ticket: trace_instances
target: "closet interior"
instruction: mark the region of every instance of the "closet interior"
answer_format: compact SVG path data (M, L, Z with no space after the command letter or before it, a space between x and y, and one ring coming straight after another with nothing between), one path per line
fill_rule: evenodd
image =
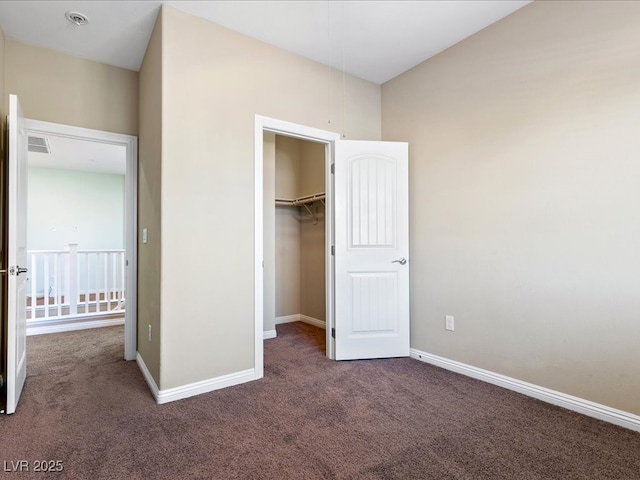
M325 145L270 133L264 133L264 256L265 260L264 321L265 337L275 336L275 324L297 321L302 321L324 328L326 319L325 266Z

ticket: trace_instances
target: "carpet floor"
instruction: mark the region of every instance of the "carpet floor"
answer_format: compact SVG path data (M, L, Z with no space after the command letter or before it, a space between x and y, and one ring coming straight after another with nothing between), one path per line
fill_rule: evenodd
M278 338L265 341L265 379L162 405L156 405L135 362L123 362L123 329L119 327L28 337L28 376L17 413L9 416L0 415L0 457L2 478L143 479L471 479L563 479L640 479L640 434L410 359L333 362L324 357L324 331L302 323L278 325ZM44 461L54 461L44 466L64 471L44 473L33 470Z

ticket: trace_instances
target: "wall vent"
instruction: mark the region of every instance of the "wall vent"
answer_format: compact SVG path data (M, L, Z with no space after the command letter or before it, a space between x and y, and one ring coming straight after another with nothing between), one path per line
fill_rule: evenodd
M50 154L51 152L50 146L47 138L43 137L28 136L28 151L31 152Z

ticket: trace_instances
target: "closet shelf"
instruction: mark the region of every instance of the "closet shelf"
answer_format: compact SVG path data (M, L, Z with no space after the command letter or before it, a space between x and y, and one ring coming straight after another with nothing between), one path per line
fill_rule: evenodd
M288 206L303 206L307 211L314 219L314 225L318 223L318 218L316 214L310 209L308 205L314 203L318 201L322 203L323 206L325 206L325 192L322 192L314 194L305 196L293 199L289 199L275 198L275 205Z
M293 206L300 206L320 201L324 206L325 192L322 192L314 194L305 196L292 199L288 199L276 198L275 201L276 205Z

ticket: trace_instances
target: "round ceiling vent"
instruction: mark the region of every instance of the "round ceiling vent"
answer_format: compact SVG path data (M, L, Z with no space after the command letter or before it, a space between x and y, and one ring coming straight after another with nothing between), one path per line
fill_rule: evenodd
M78 26L86 25L89 21L87 17L83 14L78 12L68 11L65 14L65 18L72 23L73 23Z

